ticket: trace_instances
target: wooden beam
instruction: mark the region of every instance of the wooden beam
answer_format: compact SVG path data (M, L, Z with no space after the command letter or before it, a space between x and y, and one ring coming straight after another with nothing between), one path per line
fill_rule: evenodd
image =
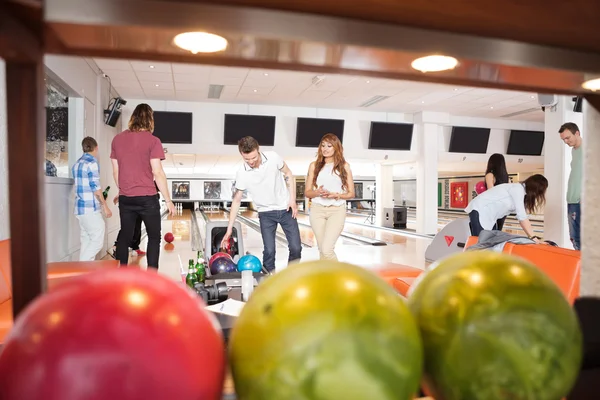
M6 59L7 131L8 183L10 214L11 260L13 299L13 313L15 317L36 297L46 290L46 262L44 198L45 155L45 116L44 99L45 95L43 54L39 40L26 54L26 60L12 58ZM20 32L28 31L6 13L1 20L7 21ZM21 50L22 46L13 41L8 49ZM25 45L33 40L34 35L27 34Z
M473 1L421 0L417 1L397 0L261 0L187 0L188 3L207 3L211 4L244 6L359 19L365 21L379 22L459 33L567 48L600 52L600 34L598 30L598 20L600 16L600 2L585 0L572 0L568 2L560 0L548 0L541 2L514 0L492 1ZM159 0L158 2L170 3L170 0ZM145 0L149 3L156 3L156 0Z
M40 36L34 34L20 22L20 20L13 15L12 9L14 5L0 2L0 56L6 60L32 61L36 59L38 55L42 50L41 42L36 38Z

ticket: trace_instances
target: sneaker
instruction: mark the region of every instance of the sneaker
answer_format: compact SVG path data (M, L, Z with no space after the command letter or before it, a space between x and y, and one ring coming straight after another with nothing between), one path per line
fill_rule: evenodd
M136 250L132 250L132 255L137 256L135 255L139 256L142 256L146 254L147 253L141 250L142 249L138 249Z

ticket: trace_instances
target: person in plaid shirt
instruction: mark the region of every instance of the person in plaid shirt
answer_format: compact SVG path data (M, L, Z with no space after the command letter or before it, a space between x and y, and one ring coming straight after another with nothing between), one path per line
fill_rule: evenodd
M91 137L85 137L82 142L83 156L72 166L72 174L75 181L75 196L74 213L80 224L81 245L80 250L80 261L93 261L98 253L103 247L105 236L105 222L102 213L103 210L107 218L111 218L112 214L104 198L100 184L99 165L97 160L98 154L98 145L95 139Z

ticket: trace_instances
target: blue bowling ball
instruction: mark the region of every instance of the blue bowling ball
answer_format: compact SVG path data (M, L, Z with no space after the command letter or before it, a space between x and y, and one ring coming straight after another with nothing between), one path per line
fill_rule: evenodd
M250 270L254 273L259 273L262 269L262 265L260 260L255 256L250 254L246 254L239 259L237 266L238 271Z

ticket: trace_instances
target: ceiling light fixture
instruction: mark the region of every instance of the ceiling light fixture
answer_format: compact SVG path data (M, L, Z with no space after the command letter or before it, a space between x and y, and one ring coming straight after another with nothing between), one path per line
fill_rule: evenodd
M190 51L192 54L203 53L210 53L222 51L227 48L227 40L219 35L203 32L187 32L176 35L174 39L174 44L182 49Z
M415 59L411 64L411 67L416 70L420 71L424 73L429 72L436 72L454 69L458 65L458 61L456 58L447 56L439 55L431 55Z
M269 74L268 73L264 73L264 76L269 76Z
M256 93L257 91L257 89L254 89L253 92Z
M154 69L156 67L154 65L150 65L149 67L150 69Z
M159 87L159 84L155 84L155 87Z
M600 90L600 78L595 78L597 79L593 79L585 81L582 85L583 88L589 90L593 91L597 91Z

